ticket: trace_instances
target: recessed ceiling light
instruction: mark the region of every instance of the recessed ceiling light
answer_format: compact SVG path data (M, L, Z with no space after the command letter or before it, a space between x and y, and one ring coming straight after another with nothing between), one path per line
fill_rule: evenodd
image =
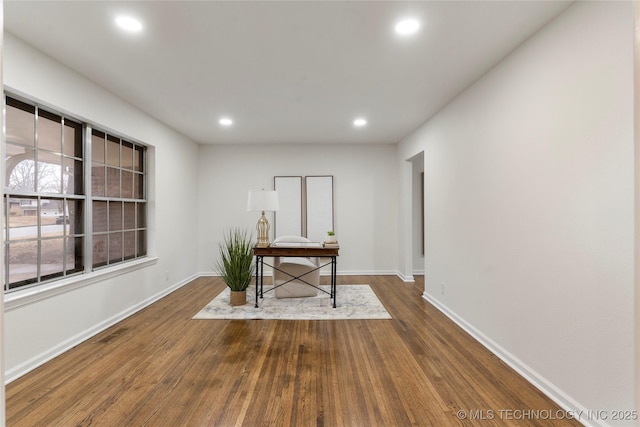
M132 32L139 32L142 30L142 26L141 22L134 18L129 16L120 16L116 18L116 24L121 28L127 31Z
M358 118L354 120L353 125L356 127L362 127L366 125L367 123L366 119L362 118Z
M219 120L220 125L227 127L232 125L233 124L233 120L232 119L227 117L224 117Z
M413 34L419 30L420 26L420 22L415 19L411 18L409 19L405 19L400 21L396 24L395 29L396 33L403 35L409 35Z

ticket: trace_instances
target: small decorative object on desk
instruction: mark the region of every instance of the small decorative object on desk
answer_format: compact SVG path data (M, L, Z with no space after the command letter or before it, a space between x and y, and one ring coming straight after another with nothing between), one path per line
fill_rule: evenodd
M324 248L339 248L339 245L337 241L336 241L332 243L326 242L324 242L323 245Z
M331 230L327 232L327 236L325 240L325 244L333 244L337 243L337 240L334 231Z

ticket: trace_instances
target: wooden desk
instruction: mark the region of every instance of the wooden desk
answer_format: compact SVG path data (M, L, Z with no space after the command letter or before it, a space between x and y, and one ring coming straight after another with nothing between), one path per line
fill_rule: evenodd
M317 267L314 271L326 266L331 265L331 283L329 295L333 302L333 307L336 308L336 273L337 257L339 253L339 247L325 247L320 243L279 243L274 245L266 247L254 247L253 252L256 258L256 292L255 307L258 308L258 297L263 298L264 257L308 257L329 258L330 261ZM323 292L327 293L326 291L306 281L300 277L310 273L309 272L297 277L278 269L272 265L268 264L267 265L292 277L289 281L285 282L281 286L296 279ZM268 290L269 291L275 289L275 287Z

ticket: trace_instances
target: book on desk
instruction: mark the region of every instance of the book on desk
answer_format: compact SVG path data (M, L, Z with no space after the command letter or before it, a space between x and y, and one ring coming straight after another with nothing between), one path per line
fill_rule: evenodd
M275 242L271 243L269 247L274 248L339 248L338 242L303 242Z
M319 242L275 242L271 243L270 247L277 248L319 248L323 245Z

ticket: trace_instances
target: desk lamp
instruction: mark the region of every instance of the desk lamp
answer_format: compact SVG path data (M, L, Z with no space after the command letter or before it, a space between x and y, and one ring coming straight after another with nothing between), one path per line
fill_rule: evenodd
M276 211L279 209L278 196L276 191L255 190L250 190L248 196L247 211L261 211L261 216L257 223L256 228L258 234L256 247L269 247L269 235L270 225L265 215L265 211Z

